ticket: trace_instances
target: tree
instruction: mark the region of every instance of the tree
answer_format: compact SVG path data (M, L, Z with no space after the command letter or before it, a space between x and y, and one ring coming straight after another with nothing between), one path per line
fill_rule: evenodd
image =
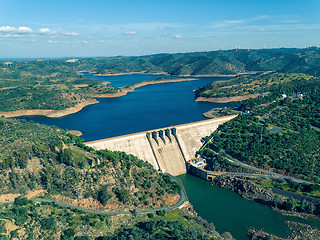
M28 203L28 201L26 197L18 196L20 197L15 198L14 203L16 205L17 205L21 206L29 204Z
M120 201L124 203L125 205L128 201L129 203L130 198L130 194L129 190L122 187L119 191L118 189L116 193L119 200Z
M64 230L62 235L61 236L61 240L73 240L74 238L75 233L74 229L70 228L69 228L65 230Z
M315 211L315 207L313 203L312 205L312 203L307 201L304 199L303 199L300 206L302 212L313 213Z
M73 164L72 155L71 149L64 149L64 150L60 152L59 157L59 161L62 163L64 163L69 166Z
M12 155L9 155L6 159L5 157L4 164L4 168L11 168L11 170L14 166L14 159Z
M19 157L18 160L19 167L22 169L26 168L28 164L28 156L27 154L23 152Z
M286 209L289 211L294 211L298 205L296 201L295 199L294 201L294 199L290 197L291 198L288 198L285 202Z
M46 218L42 220L40 221L42 222L40 222L43 229L51 230L56 228L56 222L54 218Z
M101 204L106 205L108 201L112 196L109 193L107 187L107 185L106 185L104 186L100 189L100 190L98 194L98 200L99 200Z

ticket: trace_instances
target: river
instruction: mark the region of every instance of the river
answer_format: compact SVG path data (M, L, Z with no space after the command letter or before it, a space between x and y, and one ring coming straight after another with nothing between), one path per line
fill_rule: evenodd
M98 99L100 103L86 107L78 113L58 118L50 118L39 116L28 116L22 118L49 125L56 125L60 127L75 130L80 130L83 134L84 141L89 141L158 128L197 121L205 119L201 114L213 108L226 106L230 104L220 104L200 102L195 102L193 90L212 82L229 79L218 77L205 77L198 80L173 83L166 83L146 86L139 88L123 97L115 98ZM284 221L288 220L298 220L294 218L285 217L267 207L260 204L242 199L238 194L212 185L208 182L190 175L179 176L185 187L189 200L201 217L215 224L217 231L222 232L228 231L238 239L248 239L246 235L248 227L263 228L269 232L283 236L289 233ZM121 86L144 80L152 80L162 76L140 74L108 77L97 77L86 72L85 76L109 82L115 86ZM305 221L320 228L320 221Z

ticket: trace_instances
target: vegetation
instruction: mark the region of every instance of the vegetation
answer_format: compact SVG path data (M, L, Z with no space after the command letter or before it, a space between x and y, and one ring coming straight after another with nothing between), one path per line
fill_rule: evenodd
M233 78L229 80L225 81L214 82L203 87L198 89L195 93L196 93L196 97L217 98L225 98L239 96L245 96L254 94L261 95L260 96L272 93L285 93L289 94L298 90L296 85L301 85L302 82L308 83L313 82L317 79L314 77L310 76L300 73L291 73L287 74L281 73L262 73L264 74L248 75L243 75Z
M168 176L157 173L150 164L122 152L114 152L103 150L96 152L92 149L87 147L81 148L84 144L82 139L58 128L41 125L26 121L1 118L2 125L0 132L3 143L1 150L0 171L0 190L2 194L11 193L25 194L35 190L45 190L47 197L64 196L72 203L72 199L85 202L90 199L92 207L98 208L116 206L116 208L153 208L173 204L178 201L181 187ZM14 137L14 141L9 140Z
M319 182L320 163L319 146L320 142L319 121L320 93L316 90L320 87L320 82L318 78L302 78L293 82L291 81L285 81L281 88L286 89L287 97L280 98L279 86L270 91L270 95L245 101L240 105L240 110L250 112L250 114L240 114L239 116L219 127L217 131L212 134L213 139L211 143L207 144L206 148L218 151L223 149L233 156L246 163L265 169L273 169L283 174L294 175L314 181ZM286 79L291 78L293 75L271 74L274 79L276 76Z
M136 72L151 73L158 73L165 72L171 75L223 75L262 71L275 71L296 73L297 72L312 75L319 75L319 50L316 48L307 48L305 49L271 49L249 50L234 50L190 53L166 54L160 54L136 57L116 57L108 58L80 59L72 65L78 69L103 74L116 74Z
M21 197L15 201L13 205L0 205L0 235L1 239L10 239L14 238L23 239L87 239L91 240L96 239L162 239L166 238L181 239L223 239L214 230L214 226L208 223L202 219L193 215L193 213L186 210L175 210L163 216L152 216L151 220L148 215L131 215L111 216L91 214L85 213L76 209L70 209L61 207L53 203L35 203L25 198Z
M0 63L1 72L0 73L0 99L1 103L0 111L26 110L41 109L61 110L67 108L73 107L77 104L87 100L92 99L94 95L117 92L117 88L106 86L101 81L87 78L77 74L76 69L64 61L58 60L51 60L49 61L28 61L6 62Z

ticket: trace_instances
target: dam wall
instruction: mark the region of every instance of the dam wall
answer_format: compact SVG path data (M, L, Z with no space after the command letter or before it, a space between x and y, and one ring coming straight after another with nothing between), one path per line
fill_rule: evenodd
M121 136L84 143L87 145L97 150L106 149L114 151L122 151L136 156L141 159L149 162L155 169L170 173L175 176L180 175L187 172L187 162L193 158L202 145L201 139L204 137L209 135L217 129L219 125L237 116L235 115L230 116L206 120L180 125L173 126L166 128L156 129L148 131Z

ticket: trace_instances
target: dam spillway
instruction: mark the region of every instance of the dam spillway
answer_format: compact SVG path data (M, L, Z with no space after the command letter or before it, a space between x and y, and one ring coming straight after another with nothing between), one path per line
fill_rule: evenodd
M219 125L224 123L237 116L235 115L211 119L163 128L157 129L131 134L93 141L85 143L86 145L95 149L96 150L107 149L113 151L122 151L136 156L141 159L150 163L155 169L164 171L176 176L187 172L186 161L191 160L203 144L201 140L202 138L211 134L217 129Z

